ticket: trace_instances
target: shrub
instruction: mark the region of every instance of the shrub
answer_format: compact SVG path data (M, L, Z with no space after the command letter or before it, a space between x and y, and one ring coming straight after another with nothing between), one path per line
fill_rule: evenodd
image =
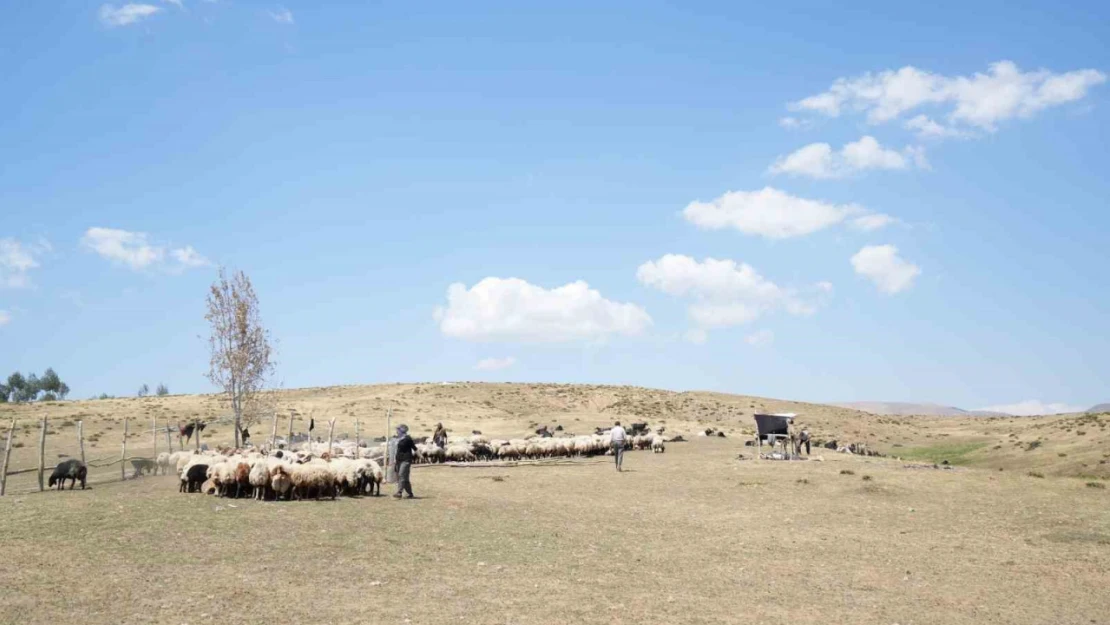
M1085 483L1088 488L1105 489L1106 487L1105 483L1093 481Z
M861 479L864 481L872 481L872 476L868 475L863 475Z
M1043 479L1044 475L1041 473L1033 471L1031 471L1026 474L1030 477L1039 478Z
M1031 451L1038 448L1042 445L1041 441L1032 441L1028 443L1026 447L1026 451Z
M160 383L156 390L156 396L164 396L169 395L169 391L168 387L164 384Z
M841 475L855 475L855 471L848 469L842 469L840 472Z

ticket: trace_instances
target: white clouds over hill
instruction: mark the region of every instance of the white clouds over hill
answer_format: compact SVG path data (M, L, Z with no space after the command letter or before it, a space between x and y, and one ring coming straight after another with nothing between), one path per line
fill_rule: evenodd
M637 270L637 279L643 284L670 295L692 300L687 309L688 316L695 326L686 336L694 343L704 342L710 329L747 324L770 312L781 310L794 315L810 315L817 310L832 291L832 284L820 283L809 289L811 297L804 297L794 289L784 288L765 278L750 265L727 259L721 260L710 258L699 261L686 255L668 254L656 260L643 263Z
M517 278L487 277L468 289L463 283L452 284L447 291L447 306L435 310L435 317L443 334L449 337L475 341L511 341L535 343L548 343L597 340L613 335L638 335L652 325L651 317L640 307L634 304L609 301L582 280L551 289L546 289Z

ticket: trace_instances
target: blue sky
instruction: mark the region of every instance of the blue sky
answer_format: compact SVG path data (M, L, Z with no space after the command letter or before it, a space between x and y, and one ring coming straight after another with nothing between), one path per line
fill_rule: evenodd
M930 401L975 408L1033 401L1015 412L1080 407L1110 399L1108 248L1110 46L1100 25L1110 23L1110 6L1093 2L1056 10L1039 3L948 3L912 10L882 2L830 9L823 4L651 3L485 3L148 1L144 3L38 2L7 6L0 36L0 370L56 368L78 396L133 393L140 384L164 382L175 392L208 392L203 297L221 264L250 274L279 349L278 383L287 387L392 381L483 380L625 383L674 389L707 389L815 401L885 400Z

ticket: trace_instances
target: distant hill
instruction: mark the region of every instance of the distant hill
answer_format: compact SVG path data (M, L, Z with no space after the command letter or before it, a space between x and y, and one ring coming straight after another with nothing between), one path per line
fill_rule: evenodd
M853 402L835 403L830 405L858 410L878 415L901 416L915 415L938 416L1008 416L1003 413L984 411L969 411L955 407L929 403L888 402L861 401L863 402Z
M1110 413L1110 403L1100 403L1088 409L1085 413L1091 414L1106 413Z

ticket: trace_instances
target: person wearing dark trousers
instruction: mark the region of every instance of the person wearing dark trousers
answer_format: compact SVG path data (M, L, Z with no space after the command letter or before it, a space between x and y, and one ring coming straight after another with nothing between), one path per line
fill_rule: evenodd
M408 432L408 427L403 424L397 427L397 441L395 457L394 459L397 479L397 490L393 497L399 499L405 494L409 498L414 498L410 480L410 474L412 463L415 457L416 446Z
M802 429L799 436L796 450L796 454L800 455L802 447L804 446L807 456L810 455L811 439L808 429Z
M614 456L616 469L620 473L622 470L623 457L626 441L626 433L618 420L610 430L611 445Z

